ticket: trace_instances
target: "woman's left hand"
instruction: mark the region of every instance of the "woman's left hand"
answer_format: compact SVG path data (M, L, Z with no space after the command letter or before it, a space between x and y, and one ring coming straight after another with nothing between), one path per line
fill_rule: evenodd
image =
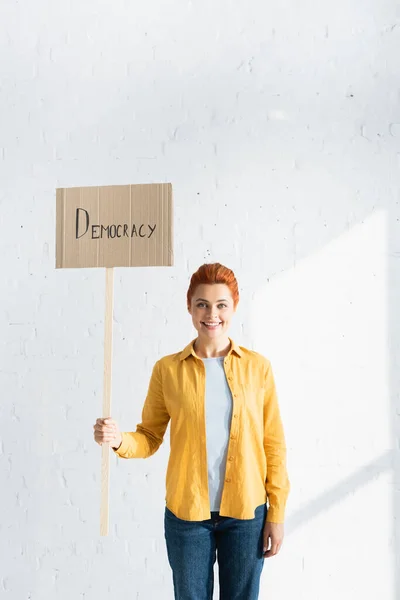
M279 551L283 542L284 534L284 523L275 523L266 521L264 526L263 535L263 558L270 557L276 555ZM269 539L271 543L270 549L268 549L269 545Z

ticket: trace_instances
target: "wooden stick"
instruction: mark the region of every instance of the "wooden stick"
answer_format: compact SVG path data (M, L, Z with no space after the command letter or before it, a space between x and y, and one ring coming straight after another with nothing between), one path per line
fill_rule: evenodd
M112 357L113 310L113 268L106 268L105 305L105 321L104 344L104 374L103 397L103 418L111 416L111 391ZM107 536L109 528L109 492L110 470L110 443L103 443L101 447L102 449L101 472L101 494L100 517L100 536Z

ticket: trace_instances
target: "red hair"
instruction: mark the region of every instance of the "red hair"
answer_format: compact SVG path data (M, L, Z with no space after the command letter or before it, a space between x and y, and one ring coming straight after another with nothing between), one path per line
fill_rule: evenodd
M205 263L192 275L187 293L187 299L188 307L190 307L192 298L196 288L201 284L227 284L232 296L235 309L239 301L239 296L238 283L232 270L219 263Z

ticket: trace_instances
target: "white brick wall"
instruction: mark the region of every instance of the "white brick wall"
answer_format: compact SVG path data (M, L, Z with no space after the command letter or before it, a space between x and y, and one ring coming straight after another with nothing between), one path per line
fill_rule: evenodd
M400 218L398 186L400 175L400 26L395 2L184 2L4 1L0 5L0 209L2 273L1 282L0 600L91 600L127 597L140 600L173 599L172 578L166 555L163 527L165 473L168 457L169 429L160 452L148 460L111 461L110 537L99 537L100 449L93 441L92 425L102 410L104 270L55 270L55 187L169 181L174 185L176 262L173 268L116 269L112 414L123 430L136 429L152 366L158 357L181 349L195 334L184 302L190 275L202 262L221 261L236 271L242 296L232 334L239 343L265 353L274 363L288 445L288 464L292 487L288 504L285 541L280 555L265 562L259 598L273 600L400 599L400 433L399 368Z

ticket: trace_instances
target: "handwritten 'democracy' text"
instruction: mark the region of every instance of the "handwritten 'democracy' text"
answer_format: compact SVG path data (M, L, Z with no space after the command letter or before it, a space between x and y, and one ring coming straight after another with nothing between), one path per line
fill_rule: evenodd
M94 224L90 225L90 216L88 211L81 208L76 208L76 239L80 238L88 234L91 239L115 238L128 237L138 237L150 239L156 227L156 224L152 225L148 224L111 224L107 225L101 224Z

